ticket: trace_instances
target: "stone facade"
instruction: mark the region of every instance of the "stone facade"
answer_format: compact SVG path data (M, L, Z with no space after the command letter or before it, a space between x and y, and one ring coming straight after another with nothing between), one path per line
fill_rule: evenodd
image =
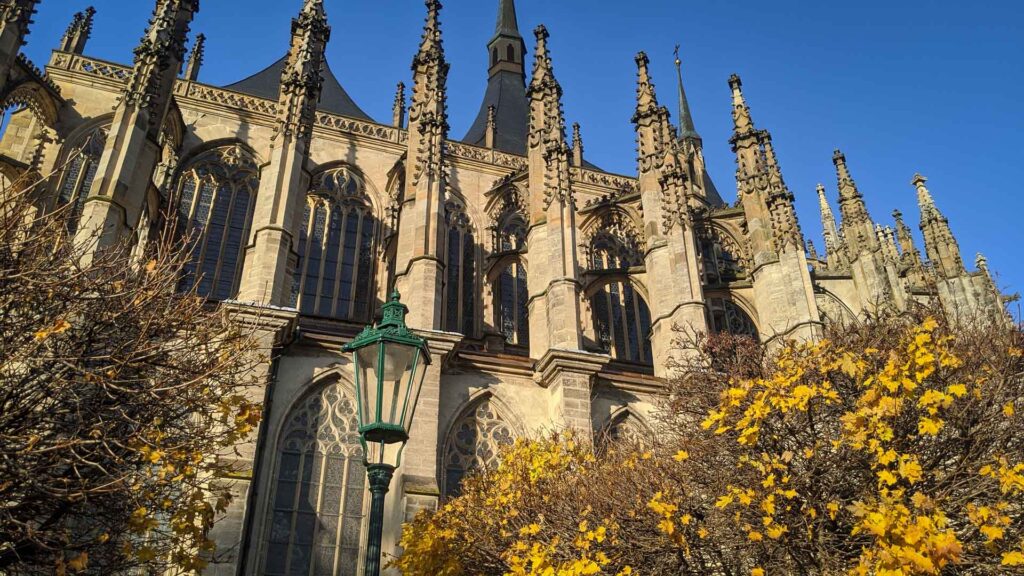
M647 421L680 350L673 344L681 330L694 333L735 332L768 341L816 338L826 322L851 323L882 308L904 309L916 301L939 300L951 314L1004 318L1003 304L982 257L975 273L966 270L955 239L920 175L915 178L926 250L919 252L900 213L892 229L873 222L841 153L835 153L841 223L837 223L823 186L818 188L825 233L823 256L804 240L768 131L756 128L738 76L731 78L738 199L726 204L704 168L702 139L695 129L679 71L677 125L657 97L645 53L637 55L637 174L607 174L585 161L582 128L574 126L570 145L547 30L540 26L530 74L512 0L499 0L497 32L487 47L490 62L487 94L474 127L461 140L449 134L440 1L428 0L423 34L414 57L410 107L400 83L390 124L370 120L347 95L323 58L331 30L321 0L303 0L285 57L262 73L226 88L201 83L202 36L187 57L185 47L198 0L160 0L132 66L85 56L94 10L78 15L43 73L18 54L35 2L2 0L0 9L0 99L13 113L0 145L0 173L9 182L28 171L46 178L39 209L70 205L69 217L82 242L129 237L141 243L169 213L193 236L195 256L182 282L212 299L227 302L245 321L258 318L272 362L264 366L266 386L251 393L267 405L262 428L238 452L247 474L231 479L238 498L213 535L220 545L209 574L358 574L365 535L366 483L353 427L351 361L339 351L374 314L390 290L398 288L410 310L409 323L429 340L433 355L409 444L388 501L384 551L395 555L402 522L457 491L460 477L475 467L493 465L496 448L518 437L571 427L596 440L653 433Z

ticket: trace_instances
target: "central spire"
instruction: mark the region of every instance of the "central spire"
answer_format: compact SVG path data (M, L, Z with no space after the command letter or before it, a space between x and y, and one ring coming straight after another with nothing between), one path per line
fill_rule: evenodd
M493 136L490 141L494 148L503 152L525 155L529 110L525 88L525 71L526 45L519 31L514 0L499 0L495 35L487 45L489 78L484 98L475 121L463 139L467 143L479 146L487 146L488 119L493 118Z
M681 71L680 46L676 44L675 51L675 65L677 70L678 88L678 97L680 138L684 140L688 139L701 140L700 134L696 131L687 97L685 91Z

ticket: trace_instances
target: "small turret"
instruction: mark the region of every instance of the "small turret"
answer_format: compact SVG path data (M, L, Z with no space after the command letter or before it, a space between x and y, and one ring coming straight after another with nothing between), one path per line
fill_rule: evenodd
M681 71L680 46L676 44L675 51L675 63L677 74L678 87L679 127L679 137L685 141L690 140L701 142L701 137L695 127L685 90Z
M583 157L584 149L580 124L577 122L573 123L572 140L572 149L573 165L577 167L583 167Z
M839 192L839 201L842 224L842 230L849 252L849 257L854 260L861 252L878 250L879 245L873 222L868 212L862 196L848 168L845 155L839 150L835 150L833 160L836 169Z
M76 54L83 54L87 43L91 35L94 18L96 12L95 8L90 6L85 11L76 13L73 17L72 21L61 40L58 50Z
M206 38L204 34L198 34L197 36L187 63L185 73L185 79L192 81L197 81L202 64L204 60L205 50L205 42Z
M823 235L826 251L826 259L830 270L837 270L843 267L844 263L842 255L842 249L841 240L834 215L826 195L825 186L819 183L817 186L817 191L823 229Z
M927 179L919 174L915 174L912 183L917 191L917 197L921 215L920 228L924 236L926 253L929 260L940 274L948 279L965 273L965 269L958 244L949 226L948 221L936 206L930 192L926 186Z
M392 117L393 126L400 128L404 127L406 110L405 83L400 81L397 85L393 106L393 119Z

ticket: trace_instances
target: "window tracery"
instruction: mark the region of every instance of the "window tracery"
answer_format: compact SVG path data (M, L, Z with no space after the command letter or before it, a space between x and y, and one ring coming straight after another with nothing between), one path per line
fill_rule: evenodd
M600 350L616 359L640 363L652 364L653 356L650 340L651 324L651 315L647 303L627 279L609 282L594 293L590 300L597 343Z
M279 448L263 572L266 576L280 576L296 574L320 576L356 576L363 531L366 475L358 431L358 421L353 400L337 385L331 385L310 396L291 412L283 429Z
M343 167L323 172L315 178L307 195L298 244L300 258L293 288L293 300L302 313L347 320L368 320L372 310L371 301L378 223L374 215L362 180L347 168Z
M643 445L649 443L651 434L647 427L635 416L631 413L624 410L623 413L613 418L605 428L602 441L606 445L620 443L631 445Z
M462 415L453 427L447 440L444 459L444 487L447 498L457 496L462 479L469 473L475 470L493 468L498 465L498 455L500 448L514 442L516 435L511 427L494 406L489 397L480 401Z
M710 298L708 302L711 318L711 328L714 333L729 333L735 335L749 336L755 340L759 340L759 332L754 322L745 311L731 300L724 298Z
M702 230L700 238L704 272L704 281L708 284L721 284L731 282L746 277L747 274L743 251L740 245L728 234L723 232L712 226L708 226Z
M474 233L470 220L463 207L450 201L446 206L446 219L447 229L446 240L445 329L472 337L475 333L476 314L476 249Z
M185 292L194 286L199 295L218 300L230 299L237 292L246 243L248 239L255 197L259 187L259 170L255 160L238 145L216 148L200 155L182 170L178 186L178 221L190 244L191 258L184 268L180 289Z
M70 206L66 219L69 233L75 234L84 209L85 201L89 195L99 162L106 144L109 126L102 126L94 129L84 136L71 150L68 156L70 161L63 170L59 186L58 199L60 206Z
M644 265L644 254L646 249L643 237L627 217L617 212L609 212L603 216L595 228L587 244L589 269L597 271L624 269Z

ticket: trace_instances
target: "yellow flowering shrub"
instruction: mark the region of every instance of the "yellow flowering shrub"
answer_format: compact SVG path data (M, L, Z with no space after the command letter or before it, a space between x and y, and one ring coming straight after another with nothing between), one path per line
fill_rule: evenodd
M700 341L661 405L656 426L662 432L643 446L613 445L594 454L573 435L516 444L506 453L501 467L467 479L462 495L443 504L435 514L423 514L404 529L405 555L394 564L406 575L449 574L511 575L640 574L732 575L844 574L890 576L1024 573L1024 446L1018 413L1024 397L1020 332L1001 326L955 327L921 312L828 331L820 342L785 345L773 350L732 337Z

